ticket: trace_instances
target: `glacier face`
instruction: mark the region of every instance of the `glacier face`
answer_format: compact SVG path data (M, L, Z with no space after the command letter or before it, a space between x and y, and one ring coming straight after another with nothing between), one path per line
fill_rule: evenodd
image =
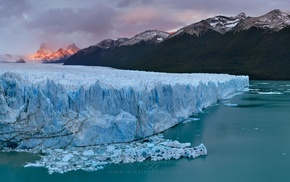
M163 131L181 122L189 116L214 103L219 99L223 99L238 91L242 91L249 83L249 78L245 76L235 76L220 74L173 74L118 70L109 68L54 65L28 64L22 65L2 64L0 70L0 148L6 147L23 149L30 148L61 148L69 146L87 146L106 143L127 142L146 137Z

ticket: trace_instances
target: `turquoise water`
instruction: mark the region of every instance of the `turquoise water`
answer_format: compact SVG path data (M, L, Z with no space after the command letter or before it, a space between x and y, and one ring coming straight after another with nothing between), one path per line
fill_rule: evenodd
M228 181L243 182L257 182L274 181L285 182L290 180L290 82L282 81L279 82L275 81L268 82L264 81L252 81L250 86L251 90L235 97L227 101L222 101L194 117L201 119L187 123L181 124L165 132L164 137L172 139L176 139L182 142L190 142L194 145L198 145L203 142L208 148L208 156L202 157L195 159L185 159L155 162L147 161L143 163L125 164L118 164L105 166L105 169L94 172L75 171L62 174L55 174L49 175L46 169L42 168L27 168L21 167L28 161L35 160L36 156L20 153L0 153L0 171L1 181L13 181L17 182L26 181L41 181L45 182L72 181L94 182L103 181L138 181L142 182L149 181L165 181L169 182L173 181L224 182Z

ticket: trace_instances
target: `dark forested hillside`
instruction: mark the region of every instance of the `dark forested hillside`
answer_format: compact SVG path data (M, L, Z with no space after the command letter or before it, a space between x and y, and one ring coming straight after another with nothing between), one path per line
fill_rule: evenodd
M174 72L201 72L239 74L249 74L251 79L290 79L290 28L286 28L278 32L271 32L253 27L247 31L233 32L229 32L223 35L216 32L209 32L204 35L199 37L187 35L184 35L167 40L148 51L142 57L135 61L133 68L135 69L155 71Z
M90 47L82 50L70 57L65 63L65 65L77 65L98 66L106 66L123 69L133 69L133 66L136 61L140 59L140 56L142 56L154 46L156 45L154 44L149 42L145 42L143 41L138 44L136 44L129 46L123 46L106 49L98 47Z
M130 69L151 71L172 72L207 73L219 73L240 74L249 75L251 79L290 79L290 27L284 29L278 32L252 27L248 30L236 32L231 31L225 34L221 34L213 31L209 31L198 37L194 35L185 34L168 39L157 45L144 42L129 46L122 46L109 49L95 48L92 50L82 50L69 58L65 64L80 65L106 66L123 69Z

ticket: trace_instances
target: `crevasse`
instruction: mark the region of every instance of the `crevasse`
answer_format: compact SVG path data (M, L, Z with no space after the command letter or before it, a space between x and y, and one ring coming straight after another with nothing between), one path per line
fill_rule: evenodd
M117 70L107 68L95 67L94 68L77 66L67 67L60 65L25 65L21 67L2 63L0 70L0 148L8 147L21 149L30 148L61 148L69 146L87 146L106 143L127 142L153 135L161 132L181 122L192 114L196 113L221 99L225 98L238 91L242 91L249 83L249 78L245 76L238 76L211 74L172 74Z

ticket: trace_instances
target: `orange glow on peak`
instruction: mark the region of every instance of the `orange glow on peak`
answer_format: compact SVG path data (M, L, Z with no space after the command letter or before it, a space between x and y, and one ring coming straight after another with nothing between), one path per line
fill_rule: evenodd
M39 49L36 53L32 54L26 56L28 60L35 61L46 61L44 62L56 61L58 60L67 58L73 54L74 54L80 50L79 48L74 45L76 44L69 45L67 49L61 48L60 48L56 51L52 50L47 44L42 44Z

